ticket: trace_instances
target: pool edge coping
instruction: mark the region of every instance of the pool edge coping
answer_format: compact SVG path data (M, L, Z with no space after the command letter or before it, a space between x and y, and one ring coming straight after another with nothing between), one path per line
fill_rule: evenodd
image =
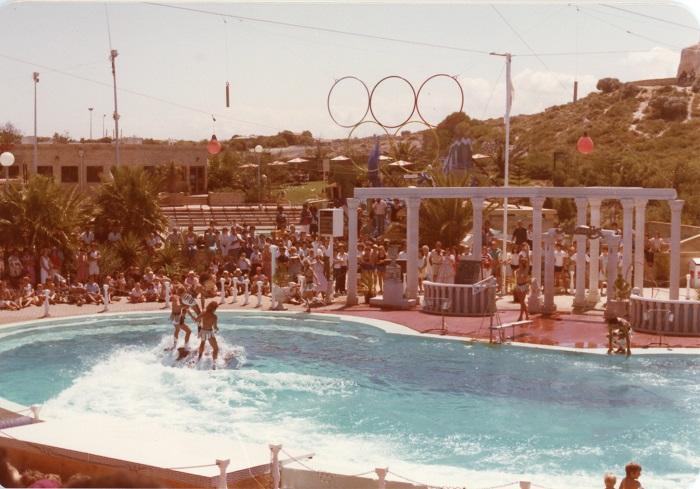
M438 340L458 341L464 343L472 343L491 344L487 339L464 336L429 334L421 333L407 326L387 320L360 316L321 312L308 313L301 311L291 311L236 309L223 309L218 312L225 314L234 313L240 313L252 315L260 314L305 316L310 315L333 318L350 322L364 324L380 329L389 334L428 338ZM104 317L146 314L165 315L171 312L167 309L160 309L156 310L146 310L111 312L107 311L89 315L83 314L68 316L49 317L2 324L0 329L50 321L74 320L92 316ZM607 348L581 348L520 342L493 343L493 344L570 353L607 356ZM636 348L633 352L633 356L672 355L700 355L700 348L686 347L684 348Z

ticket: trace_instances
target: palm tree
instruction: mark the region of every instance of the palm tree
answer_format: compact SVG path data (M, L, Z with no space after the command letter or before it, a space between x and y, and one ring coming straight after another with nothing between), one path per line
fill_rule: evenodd
M113 178L102 183L94 197L96 234L104 234L106 230L112 227L116 227L120 229L123 235L131 234L144 241L148 235L153 232L160 233L166 228L167 221L159 205L157 193L157 182L139 167L117 167L112 169Z
M390 149L391 157L396 161L401 160L416 163L419 157L419 149L409 139L404 141L400 141L395 144L392 144Z
M89 218L85 199L75 187L69 190L56 183L53 179L38 175L30 178L26 185L10 184L5 186L0 194L0 245L14 247L25 247L37 250L47 247L58 246L69 258L78 247L78 237L76 232Z
M458 245L466 235L471 226L472 216L470 200L461 199L423 199L420 210L420 242L431 245L440 240L446 247ZM434 172L433 177L436 186L443 187L460 187L469 186L470 176L465 173L458 173L445 174L441 172Z

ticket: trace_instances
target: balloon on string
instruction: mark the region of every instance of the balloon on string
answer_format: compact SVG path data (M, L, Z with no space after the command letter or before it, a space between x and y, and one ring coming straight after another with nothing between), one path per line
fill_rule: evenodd
M207 150L210 155L215 155L219 153L221 151L222 147L221 143L218 142L216 135L212 135L211 139L207 145Z
M580 137L577 142L576 147L579 152L583 154L587 154L591 153L594 149L594 144L592 139L588 136L587 132L584 132L583 136Z

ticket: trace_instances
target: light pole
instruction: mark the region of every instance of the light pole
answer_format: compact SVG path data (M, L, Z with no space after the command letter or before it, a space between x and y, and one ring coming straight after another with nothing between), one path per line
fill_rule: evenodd
M89 107L88 109L90 114L90 128L89 139L91 140L93 139L92 122L93 107Z
M8 185L9 181L9 168L14 164L15 158L12 152L3 152L0 156L0 165L4 166L5 180L5 185Z
M36 174L38 165L38 146L37 123L37 85L39 81L39 72L33 72L34 90L34 134L33 149L32 170L31 174Z
M119 119L119 115L117 105L117 97L116 74L116 69L115 60L118 55L118 51L115 49L110 50L110 57L112 70L113 80L114 104L114 110L113 115L115 127L115 152L116 166L120 166L119 138L119 127L118 123Z
M504 188L508 188L509 184L509 165L510 143L510 117L512 104L513 90L511 75L511 67L512 57L511 53L497 53L491 52L490 55L495 56L500 56L505 57L506 63L506 107L504 119L505 125L504 169ZM508 196L504 197L503 212L503 231L502 254L503 263L501 272L504 279L506 275L506 266L508 227Z
M85 167L84 160L85 152L83 149L79 149L78 154L80 158L80 164L78 178L78 187L81 191L83 188L83 176Z
M106 137L105 126L105 122L106 114L103 114L102 125L102 138L104 138Z
M256 154L257 160L257 175L258 197L258 203L262 202L262 198L261 175L261 155L263 151L263 147L260 145L256 145L254 150Z

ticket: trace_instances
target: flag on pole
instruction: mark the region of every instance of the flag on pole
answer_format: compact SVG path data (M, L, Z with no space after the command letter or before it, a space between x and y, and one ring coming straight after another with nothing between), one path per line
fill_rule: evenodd
M514 94L514 87L512 81L510 66L508 62L506 78L507 89L506 112L506 117L510 116L512 105Z
M370 184L374 187L381 187L381 180L379 172L379 167L380 149L378 140L375 137L375 144L373 149L369 156L368 163L368 177Z
M471 139L463 137L456 141L450 146L447 157L444 162L443 169L445 173L457 170L469 170L474 166L474 162L472 156Z

